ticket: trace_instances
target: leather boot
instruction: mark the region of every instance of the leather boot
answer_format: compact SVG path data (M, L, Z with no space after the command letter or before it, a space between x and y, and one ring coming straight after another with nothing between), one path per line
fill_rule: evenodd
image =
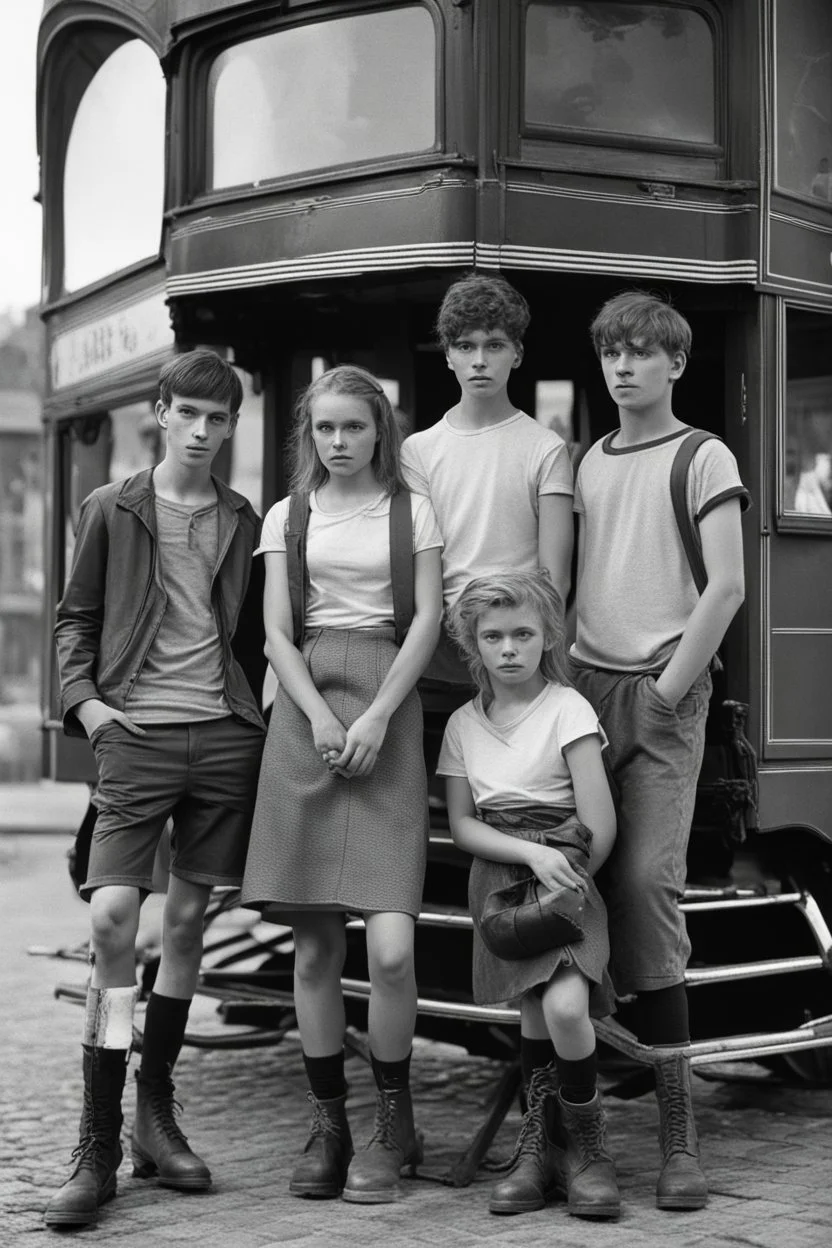
M377 1093L375 1125L370 1141L352 1160L342 1194L344 1200L355 1203L386 1203L398 1200L404 1194L400 1179L403 1169L412 1173L423 1157L423 1136L415 1130L410 1089L379 1089Z
M292 1194L300 1197L331 1198L339 1196L343 1189L349 1164L353 1156L353 1145L346 1113L346 1095L326 1100L318 1100L311 1091L306 1094L313 1108L313 1118L309 1138L291 1177L289 1189Z
M569 1213L575 1216L589 1218L618 1218L620 1214L620 1199L614 1163L607 1149L605 1117L599 1092L588 1104L575 1104L565 1101L559 1091L558 1098L562 1125L566 1139L566 1148L562 1164Z
M175 1120L176 1111L181 1112L181 1107L174 1099L175 1088L169 1074L161 1078L145 1078L139 1070L137 1074L137 1096L135 1121L131 1141L131 1150L134 1167L134 1177L147 1178L157 1174L160 1185L187 1191L207 1190L211 1185L211 1175L205 1163L190 1148L184 1135Z
M561 1153L557 1103L557 1077L554 1064L534 1070L527 1091L527 1107L512 1157L508 1163L511 1172L492 1186L489 1208L493 1214L518 1214L542 1209L556 1190L559 1173L558 1159Z
M699 1163L699 1150L692 1105L689 1063L683 1055L677 1053L655 1065L656 1093L659 1111L659 1135L662 1157L662 1168L657 1184L656 1201L658 1209L685 1210L702 1209L706 1204L708 1192L707 1181Z
M118 1168L123 1156L120 1140L122 1121L121 1102L125 1079L128 1054L126 1050L116 1050L83 1045L84 1098L80 1127L79 1143L72 1155L76 1165L71 1176L50 1201L44 1213L45 1224L49 1226L80 1226L97 1222L99 1207L116 1194Z

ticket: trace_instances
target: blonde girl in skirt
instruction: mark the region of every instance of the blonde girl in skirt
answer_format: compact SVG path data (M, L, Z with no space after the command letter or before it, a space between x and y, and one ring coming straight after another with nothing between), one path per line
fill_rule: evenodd
M295 1195L377 1203L400 1197L400 1172L421 1160L421 1142L415 1130L409 1088L409 1062L416 1015L413 940L424 880L428 827L427 786L422 750L421 708L415 686L437 643L442 608L441 537L428 499L411 495L414 615L400 649L395 640L390 547L390 497L404 489L398 466L399 433L391 406L380 384L365 370L350 365L334 368L312 383L298 401L294 431L292 491L309 496L304 565L305 631L299 647L295 645L286 532L290 499L282 499L266 515L260 549L266 561L265 618L266 652L279 683L264 753L241 901L294 928L294 996L313 1108L312 1132L290 1180ZM346 954L345 917L348 912L364 915L371 987L368 1030L378 1094L375 1127L368 1145L354 1156L345 1106L344 1051L345 1016L340 979Z
M546 572L503 572L477 578L467 585L452 610L451 627L480 690L479 696L455 712L448 722L437 771L446 776L448 809L454 842L474 856L468 887L474 923L473 995L479 1005L521 999L521 1062L527 1085L527 1110L516 1146L513 1171L492 1188L490 1207L493 1213L519 1213L541 1208L556 1191L567 1196L569 1213L586 1217L618 1217L620 1204L614 1166L606 1147L604 1113L596 1086L597 1059L591 1013L602 1017L613 1008L612 988L606 969L609 953L605 908L591 877L609 854L615 838L615 813L602 759L605 738L592 707L568 682L563 647L564 624L562 603ZM522 864L547 888L564 886L585 892L584 938L574 944L518 960L499 959L485 947L476 924L487 891L516 877L511 865L502 871L494 864ZM592 834L590 877L574 869L562 851L547 843L546 835L574 813Z

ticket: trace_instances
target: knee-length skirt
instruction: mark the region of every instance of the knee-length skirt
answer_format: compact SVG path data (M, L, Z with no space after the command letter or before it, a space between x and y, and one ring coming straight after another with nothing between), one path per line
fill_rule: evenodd
M515 960L501 959L489 951L481 937L476 918L482 911L487 894L493 889L510 885L516 877L515 866L474 858L469 875L469 903L474 922L473 945L473 994L476 1004L492 1004L517 1000L532 990L547 984L557 970L570 966L577 967L590 984L590 1012L595 1017L604 1017L614 1010L614 990L607 968L610 953L606 908L594 882L590 879L584 914L584 935L583 940L527 958ZM559 807L531 806L526 808L503 810L490 809L481 811L479 816L491 826L508 835L543 844L546 840L546 830L552 830L572 812Z
M309 720L281 687L274 703L262 761L248 855L241 895L241 904L266 911L304 909L418 914L422 897L428 837L427 784L423 753L421 701L413 689L391 717L383 745L371 774L350 779L331 773L316 750ZM392 629L318 630L307 634L302 654L318 691L346 730L369 707L398 653Z

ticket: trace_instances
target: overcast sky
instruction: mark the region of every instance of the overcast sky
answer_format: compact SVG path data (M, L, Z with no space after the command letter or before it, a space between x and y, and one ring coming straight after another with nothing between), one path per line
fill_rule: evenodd
M40 297L41 211L33 199L38 189L35 112L37 30L42 6L41 0L0 0L0 187L0 313L11 307L18 311L37 303Z

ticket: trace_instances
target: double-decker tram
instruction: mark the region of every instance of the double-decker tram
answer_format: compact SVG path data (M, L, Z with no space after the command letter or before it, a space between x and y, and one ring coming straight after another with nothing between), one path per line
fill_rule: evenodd
M615 415L586 331L603 299L632 286L665 291L693 325L694 351L675 401L678 417L719 434L734 451L755 504L744 518L747 598L726 639L712 703L685 902L694 948L689 974L694 1064L732 1057L772 1058L822 1079L832 1068L832 665L832 9L827 0L666 0L569 3L536 0L46 0L40 31L38 116L45 229L43 303L49 370L44 416L49 449L48 620L62 592L79 504L90 489L155 462L161 453L152 408L159 365L176 351L209 344L236 363L247 387L239 428L218 468L262 512L285 492L283 449L295 393L321 368L359 362L380 376L409 428L428 427L454 402L453 381L431 329L448 282L468 268L503 272L528 297L533 315L522 368L512 377L512 401L582 450L614 426ZM455 1026L474 1049L517 1015L471 1007L463 863L454 851L437 804L419 954L422 1029ZM44 766L53 779L95 779L90 748L60 732L54 649L45 638ZM353 970L346 986L360 998L363 973Z

